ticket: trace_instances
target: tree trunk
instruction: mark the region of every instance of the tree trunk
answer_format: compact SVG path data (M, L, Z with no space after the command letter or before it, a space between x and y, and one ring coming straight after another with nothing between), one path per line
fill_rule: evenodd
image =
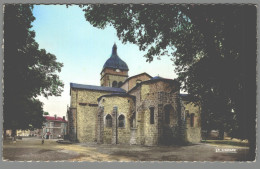
M17 140L16 139L16 129L12 129L11 137L12 136L13 137L13 141Z
M220 140L224 140L224 128L220 128L222 129L219 129L219 136L218 136Z
M4 140L6 140L6 129L4 129Z
M254 161L256 156L256 139L255 138L251 138L250 140L249 138L249 159L250 161Z
M211 129L207 129L205 135L205 140L209 140L208 139L210 140L211 136Z

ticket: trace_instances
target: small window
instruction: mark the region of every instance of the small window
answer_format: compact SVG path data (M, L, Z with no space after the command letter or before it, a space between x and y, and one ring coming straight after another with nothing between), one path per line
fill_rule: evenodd
M150 110L150 124L154 124L154 107L151 107Z
M185 110L185 113L186 117L190 117L189 110Z
M109 113L106 117L106 127L112 127L112 118L110 114Z
M190 126L193 127L194 127L194 113L191 113L190 118Z
M113 80L112 87L117 87L117 83L118 82L114 81Z
M54 122L50 122L50 127L54 127Z
M118 118L118 127L124 127L125 125L125 119L124 115L120 115Z
M121 87L123 83L123 82L120 81L118 84L118 87Z

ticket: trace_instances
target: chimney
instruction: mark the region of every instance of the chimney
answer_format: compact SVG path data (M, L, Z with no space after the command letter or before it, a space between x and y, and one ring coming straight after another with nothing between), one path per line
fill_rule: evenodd
M65 121L65 116L63 116L63 121Z

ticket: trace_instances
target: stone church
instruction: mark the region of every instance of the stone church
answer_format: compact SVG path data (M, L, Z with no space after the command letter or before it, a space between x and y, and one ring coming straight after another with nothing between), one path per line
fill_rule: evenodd
M142 73L129 77L128 74L129 69L127 65L117 54L117 46L113 45L111 57L106 61L101 71L100 86L89 85L70 83L70 92L71 102L67 112L68 120L68 129L70 140L80 142L95 142L101 144L130 144L153 145L161 144L166 145L184 143L195 143L200 142L201 137L200 116L201 112L200 107L192 103L187 94L180 94L180 85L177 80L163 78L159 76L153 77L146 73Z

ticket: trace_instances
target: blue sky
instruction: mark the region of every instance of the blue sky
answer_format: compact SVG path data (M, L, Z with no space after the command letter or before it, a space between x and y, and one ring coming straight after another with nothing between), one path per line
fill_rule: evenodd
M108 27L102 30L102 29L95 28L86 21L82 9L77 6L71 6L67 8L65 5L34 5L33 14L36 19L32 24L33 25L32 29L36 32L36 40L39 44L39 47L44 49L48 52L56 55L58 61L63 63L64 65L60 74L59 73L60 78L64 83L64 91L61 97L50 97L46 99L43 97L39 97L44 104L44 111L48 112L52 115L56 114L59 116L66 116L66 111L67 107L70 103L69 86L70 82L83 84L96 85L100 85L100 73L105 62L109 58L111 54L113 44L117 43L118 53L119 57L127 63L129 68L129 77L141 73L146 72L152 76L156 76L159 75L166 78L176 78L173 63L167 56L161 58L161 60L154 59L153 63L148 63L144 57L145 52L141 52L137 46L133 44L122 44L116 35L116 30L112 27Z

